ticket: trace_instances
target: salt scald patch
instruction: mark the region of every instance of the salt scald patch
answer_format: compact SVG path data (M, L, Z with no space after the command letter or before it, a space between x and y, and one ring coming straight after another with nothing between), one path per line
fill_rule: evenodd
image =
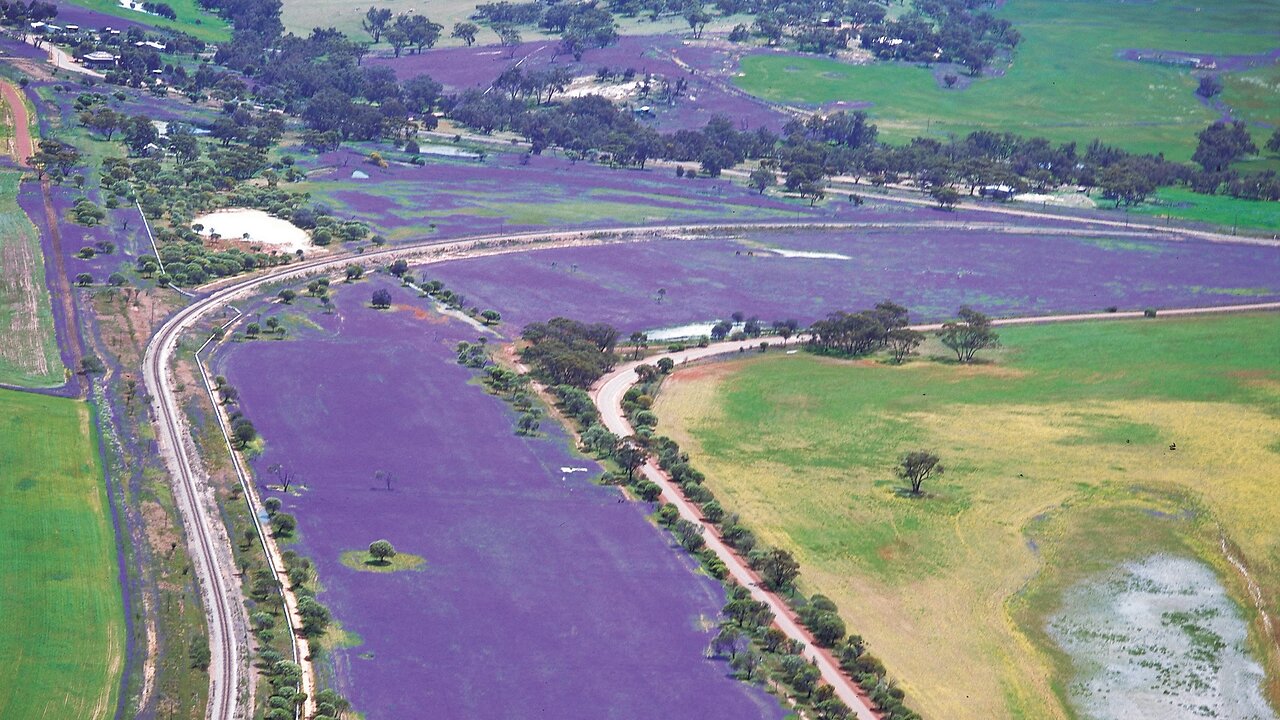
M201 234L207 236L214 232L228 240L244 240L248 242L273 246L282 251L308 250L311 246L308 234L288 221L274 217L263 211L254 209L226 209L193 218L193 225L202 225Z
M675 327L652 330L646 333L650 341L666 341L708 336L715 324L714 322L705 322L701 323L694 323Z
M839 253L810 251L792 250L777 248L769 248L768 251L776 255L786 258L823 259L852 260L850 256Z
M466 149L447 145L429 144L420 146L419 150L419 154L424 155L432 155L450 157L456 157L470 159L479 159L481 155Z
M1068 689L1069 699L1083 717L1105 720L1164 720L1170 718L1214 717L1232 720L1273 720L1277 717L1259 692L1265 673L1247 654L1247 628L1240 612L1210 568L1197 561L1158 554L1140 562L1126 564L1105 575L1071 589L1064 595L1062 612L1049 620L1048 632L1073 660L1075 675Z

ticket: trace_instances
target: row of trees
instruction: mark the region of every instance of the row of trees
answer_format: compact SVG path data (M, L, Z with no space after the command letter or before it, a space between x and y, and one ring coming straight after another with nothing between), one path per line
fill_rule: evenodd
M808 346L816 351L848 356L861 356L886 348L895 362L900 363L923 343L925 334L908 327L909 311L900 305L887 300L877 304L875 308L854 313L836 312L810 326ZM965 305L958 310L957 319L944 323L936 333L941 343L956 353L957 362L971 363L978 351L999 346L999 338L988 316Z
M977 4L963 0L913 0L913 10L893 20L870 22L861 29L861 44L882 59L896 59L917 62L951 62L964 65L976 76L990 63L1001 50L1010 52L1021 42L1021 36L1009 21L976 9Z
M412 48L413 52L420 54L424 48L429 50L438 42L445 28L422 15L403 13L392 18L392 10L385 8L370 7L362 21L362 26L371 36L375 44L385 39L392 46L396 57L400 57L402 51L407 47ZM470 40L474 41L474 33Z
M20 27L25 29L29 23L50 21L57 17L58 11L57 4L40 0L31 0L27 3L20 0L0 0L0 24L9 27Z
M689 456L674 440L654 434L657 418L650 408L662 378L675 367L668 357L652 365L637 366L640 381L626 392L621 404L636 434L622 439L603 427L591 397L581 387L562 385L554 389L559 409L577 424L583 451L615 463L620 473L606 473L603 480L627 485L636 497L650 502L659 500L661 488L636 471L652 456L691 502L699 506L706 521L718 527L722 539L743 556L760 577L764 586L785 595L821 645L832 648L842 666L866 688L889 718L916 718L902 703L903 694L886 679L884 666L867 652L861 637L849 636L834 604L818 595L808 600L794 591L801 567L792 554L784 549L764 546L736 515L724 511L704 482L705 476L691 465ZM848 709L834 697L830 688L819 688L812 669L803 670L794 658L800 649L772 625L773 618L766 605L753 600L747 591L730 583L722 630L712 645L712 653L726 657L742 677L751 680L762 672L791 688L799 704L812 710L814 718L848 718ZM676 543L699 559L709 574L720 579L728 578L728 569L706 545L702 527L681 517L674 506L661 503L655 510L655 520L670 531ZM639 332L630 339L637 349L646 343Z
M606 47L617 42L619 36L613 15L595 2L569 2L545 4L538 2L513 3L504 1L478 4L472 18L493 28L504 45L513 45L519 42L519 34L512 35L512 29L518 26L535 26L561 36L558 51L580 59L585 49Z

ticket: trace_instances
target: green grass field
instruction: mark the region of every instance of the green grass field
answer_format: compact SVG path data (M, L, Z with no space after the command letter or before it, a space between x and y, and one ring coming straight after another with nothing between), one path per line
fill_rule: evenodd
M114 714L124 658L125 632L121 593L117 578L116 546L91 417L87 406L78 401L0 390L0 546L0 657L6 658L0 670L0 717L25 719L108 718Z
M1268 123L1273 127L1280 126L1280 63L1236 73L1227 74L1222 99L1230 106L1238 110L1254 121Z
M43 256L37 231L16 201L20 171L0 170L0 333L5 339L0 346L0 383L31 387L46 387L60 385L65 381L65 371L57 347L50 295L46 287Z
M1280 540L1273 498L1280 488L1275 468L1280 445L1280 314L1203 319L1084 323L1003 329L1004 348L973 368L922 358L899 367L875 361L845 361L776 354L678 372L665 386L656 406L662 431L685 445L726 509L740 514L765 542L793 549L802 565L802 590L827 594L838 603L852 631L863 634L926 718L1070 718L1062 697L1069 665L1052 647L1042 629L1066 586L1110 564L1164 550L1196 555L1216 568L1238 599L1248 596L1218 549L1219 531L1240 548L1272 609L1280 592ZM948 469L923 500L901 497L893 468L899 454L918 447L936 450ZM1280 701L1280 651L1258 631L1257 612L1244 608L1255 624L1254 645L1270 670L1269 698Z
M981 78L964 90L942 90L930 70L907 64L881 63L857 66L822 57L802 58L764 54L744 58L739 86L766 99L789 103L872 102L869 110L887 139L900 142L919 135L960 135L983 128L1086 144L1095 138L1138 152L1163 152L1172 159L1189 160L1196 144L1195 133L1218 117L1215 112L1199 103L1193 94L1198 82L1187 69L1119 59L1116 53L1131 48L1172 50L1206 53L1258 53L1280 46L1280 2L1269 0L1207 4L1181 0L1126 3L1103 0L1010 0L997 14L1011 21L1024 37L1005 76ZM1244 81L1227 75L1229 91L1224 95L1248 121L1274 122L1277 107L1275 83ZM1264 130L1256 129L1256 140L1265 141Z
M1239 199L1221 195L1202 195L1182 187L1160 188L1149 201L1129 208L1129 212L1159 217L1170 216L1174 218L1214 224L1224 228L1234 227L1275 232L1280 232L1280 203Z
M227 23L217 16L202 9L197 0L163 0L174 9L177 19L173 20L125 8L116 0L68 0L73 4L105 14L160 28L171 29L187 33L203 41L213 43L222 43L230 40L231 30Z
M348 0L284 0L283 21L288 30L298 34L308 34L313 27L335 27L354 39L370 41L370 37L362 28L361 23L370 4L388 8L396 14L414 11L425 13L432 21L439 23L445 27L437 47L462 46L462 41L449 37L455 23L469 20L481 0L440 0L425 7L410 0L390 0L374 3L353 3ZM648 35L690 31L682 16L664 17L653 23L646 18L629 18L618 16L619 33L630 35ZM707 27L707 32L727 32L736 24L742 22L750 24L751 18L744 16L719 17ZM477 45L496 45L499 39L493 31L483 27L477 37ZM554 37L529 26L519 28L525 41ZM374 51L390 53L391 47L384 42L374 47Z

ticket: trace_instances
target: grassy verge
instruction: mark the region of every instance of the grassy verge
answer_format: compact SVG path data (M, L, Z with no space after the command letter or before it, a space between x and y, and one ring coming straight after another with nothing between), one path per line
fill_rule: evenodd
M65 370L58 352L50 295L45 285L44 259L37 230L16 202L20 171L0 170L0 334L7 338L4 348L0 348L0 382L33 387L59 386L65 379Z
M1130 208L1130 212L1157 217L1168 216L1179 219L1213 224L1224 228L1253 229L1280 233L1280 203L1233 198L1229 196L1197 194L1186 188L1171 187L1159 189L1150 201Z
M425 559L420 556L398 552L394 557L381 561L373 559L367 550L350 550L342 553L340 560L342 564L352 569L364 572L386 573L424 569Z
M1039 625L1072 580L1102 563L1172 548L1195 553L1220 570L1239 598L1245 598L1213 543L1220 528L1240 549L1271 604L1280 591L1272 508L1267 498L1280 488L1269 468L1280 432L1279 316L1263 315L1171 321L1077 324L1006 329L996 361L970 367L923 359L898 367L871 361L846 362L802 356L767 355L745 363L696 368L674 375L658 401L659 428L686 447L726 511L739 513L764 542L793 551L801 564L802 590L826 594L838 604L852 631L861 633L927 718L1065 717L1058 689L1067 682ZM892 468L901 452L933 448L948 468L922 500L902 497ZM1275 645L1255 632L1255 644L1271 673L1270 697L1277 701ZM1070 539L1122 522L1090 544ZM1149 523L1121 523L1136 516Z
M780 102L823 103L839 101L872 103L868 110L888 139L900 142L918 135L962 135L978 129L1013 132L1084 144L1095 138L1138 152L1165 152L1171 159L1188 160L1196 145L1195 133L1217 118L1216 112L1200 103L1193 93L1198 83L1187 68L1125 60L1118 54L1131 48L1231 54L1260 53L1280 45L1276 32L1256 32L1253 28L1280 27L1280 3L1271 0L1196 6L1181 0L1160 0L1138 4L1085 0L1066 2L1022 0L1004 5L998 12L1024 36L1012 64L1002 77L980 77L964 89L943 89L931 70L907 64L879 63L857 66L829 59L760 55L743 59L740 86L753 94ZM1225 96L1246 120L1266 122L1272 113L1274 90L1264 82L1234 82L1225 74L1231 91ZM1262 130L1255 131L1255 141L1266 141Z
M60 717L107 718L114 715L124 658L125 632L121 590L117 578L116 547L97 447L98 440L86 405L72 400L0 391L0 528L0 591L4 620L0 625L0 656L7 658L0 672L0 716L18 718Z
M104 14L159 28L184 32L206 42L213 43L229 42L231 35L231 28L223 19L202 9L196 0L164 0L175 12L177 19L173 20L125 8L116 0L70 0L72 4L87 8Z
M231 543L239 575L246 613L255 631L253 648L256 666L262 671L256 677L256 712L269 711L268 701L276 689L275 664L281 660L292 660L293 654L289 622L279 590L279 580L271 570L252 515L216 417L216 413L195 364L194 352L214 328L209 324L183 339L178 367L179 377L189 378L189 384L182 388L184 409L191 425L196 430L193 436L204 465L217 492L222 518ZM303 561L300 570L290 576L300 583L311 577L310 564ZM280 686L288 688L297 680L291 676L280 679Z
M121 439L118 462L125 497L119 505L135 532L129 550L139 558L134 567L139 574L135 601L135 642L149 649L147 662L154 672L151 700L158 715L174 720L204 718L209 678L192 652L207 647L205 619L183 534L181 518L172 495L170 479L159 458L148 451L155 439L140 378L126 371L115 378L109 391ZM93 294L92 307L106 353L122 369L142 367L142 349L156 324L170 312L179 296L167 291L135 292L119 289L104 289Z

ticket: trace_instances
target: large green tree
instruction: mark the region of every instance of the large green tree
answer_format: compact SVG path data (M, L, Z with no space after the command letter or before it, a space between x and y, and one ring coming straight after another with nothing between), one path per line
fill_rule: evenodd
M1247 126L1241 120L1228 123L1217 121L1198 134L1199 143L1192 159L1208 172L1221 172L1227 170L1233 162L1247 155L1257 153L1258 149L1251 139Z
M980 350L998 346L999 336L994 332L991 320L988 316L964 305L958 312L958 319L944 323L938 335L943 344L955 352L960 363L971 363L976 353Z

